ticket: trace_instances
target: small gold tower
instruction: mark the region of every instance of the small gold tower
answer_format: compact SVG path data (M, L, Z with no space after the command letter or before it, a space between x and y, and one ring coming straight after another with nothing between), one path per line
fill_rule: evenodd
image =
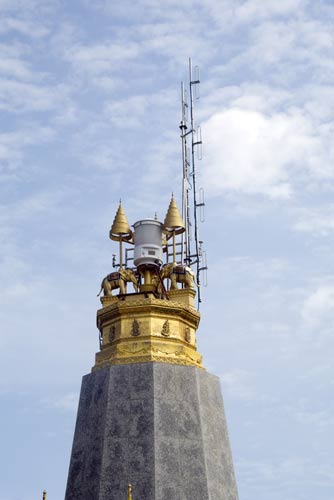
M176 237L184 231L184 224L173 195L163 224L155 219L146 219L134 223L134 233L130 228L123 209L120 203L110 233L111 239L134 245L132 261L134 267L122 266L122 247L120 247L120 261L118 271L110 274L103 279L102 284L104 295L101 299L102 307L97 313L97 325L100 332L101 344L101 351L97 353L94 371L107 365L136 363L152 361L190 366L202 367L202 357L196 350L196 332L201 317L194 304L195 292L194 285L194 275L191 269L177 262ZM164 255L168 256L170 237L173 241L172 247L173 261L163 263ZM127 285L130 281L133 286L133 292L128 293ZM121 293L113 295L111 291L119 289Z
M119 241L120 245L119 253L120 255L119 259L120 261L120 270L123 266L122 242L131 240L132 236L132 232L129 225L127 218L120 200L119 206L112 225L109 235L110 239L115 241Z
M185 230L185 226L180 213L177 206L173 194L171 200L165 219L164 224L164 229L167 234L168 235L173 237L173 262L176 266L176 235L183 233Z

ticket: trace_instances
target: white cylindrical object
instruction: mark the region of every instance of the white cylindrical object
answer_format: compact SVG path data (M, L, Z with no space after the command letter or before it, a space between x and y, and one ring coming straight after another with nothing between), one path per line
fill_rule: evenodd
M134 244L135 242L134 251L134 262L135 266L150 265L161 266L163 253L162 248L162 234L163 224L156 220L150 219L146 219L136 222L134 225Z

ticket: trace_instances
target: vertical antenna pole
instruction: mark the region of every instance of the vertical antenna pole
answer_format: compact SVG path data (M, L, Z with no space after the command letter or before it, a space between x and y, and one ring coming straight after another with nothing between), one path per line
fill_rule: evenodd
M183 169L182 192L182 213L181 211L183 221L185 225L185 233L182 233L181 240L181 264L185 263L184 262L184 253L186 253L184 246L184 240L187 246L187 226L185 214L186 214L186 199L185 192L186 188L185 181L185 148L184 141L185 143L184 130L186 127L184 113L184 84L185 83L181 82L181 120L180 125L182 144L182 159Z
M185 90L183 81L181 85L182 116L180 125L182 144L183 181L182 182L182 216L185 226L185 231L182 235L181 246L181 251L182 265L185 260L187 266L190 264L190 234L189 227L190 223L189 218L189 204L188 179L188 170L187 147L187 106Z
M194 124L193 101L193 85L199 83L199 80L193 80L192 69L192 62L190 57L189 59L189 79L190 101L191 132L192 142L191 154L192 164L192 176L194 213L194 230L195 242L196 264L196 277L198 288L198 302L201 303L200 292L200 263L198 235L197 210L196 181L195 149L195 133Z

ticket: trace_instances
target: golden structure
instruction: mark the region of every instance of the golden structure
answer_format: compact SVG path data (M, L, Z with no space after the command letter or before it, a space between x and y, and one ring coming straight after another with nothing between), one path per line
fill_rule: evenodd
M105 295L101 298L102 308L97 311L97 325L100 332L100 351L96 355L94 370L113 364L126 364L152 361L190 366L202 367L202 357L198 352L196 346L196 332L201 317L194 303L196 294L192 270L176 260L176 237L184 231L184 224L173 195L163 224L154 219L148 219L134 223L135 231L131 231L123 209L120 203L110 233L111 239L134 244L134 263L136 267L127 269L122 266L122 247L120 247L120 256L119 271L108 275L101 284ZM136 277L137 283L133 283L133 292L128 293L121 278L127 273ZM169 238L173 238L173 263L163 263L163 255L168 253L166 248ZM112 290L119 288L121 293L112 295Z
M171 234L173 238L173 263L176 264L176 235L183 233L185 230L185 226L180 213L177 206L173 194L171 200L165 219L164 224L164 229L167 234Z
M110 238L115 241L119 241L120 245L120 270L122 270L123 264L122 242L131 240L132 236L132 232L129 225L126 215L122 206L121 200L118 209L109 234Z

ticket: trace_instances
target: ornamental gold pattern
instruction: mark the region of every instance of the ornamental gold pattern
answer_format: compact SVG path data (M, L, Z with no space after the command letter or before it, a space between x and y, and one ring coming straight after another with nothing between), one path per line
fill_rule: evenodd
M166 337L169 337L170 333L170 329L169 322L170 321L166 320L163 325L161 332L162 335Z
M97 312L97 325L99 332L100 352L96 353L94 370L110 365L148 362L152 361L190 366L202 367L202 357L196 350L196 333L201 316L193 303L196 295L195 287L199 285L190 266L191 262L184 252L184 236L177 244L177 240L185 231L185 223L172 195L164 223L158 221L157 217L139 220L130 227L124 210L120 201L109 235L111 239L119 242L119 262L114 254L113 265L117 270L106 275L102 280L99 296L103 290L103 295L100 299L102 306ZM124 253L123 245L128 245ZM129 292L128 283L133 291Z
M97 323L102 337L101 351L97 353L93 371L114 364L127 364L149 362L153 361L188 366L194 366L202 368L202 357L196 349L196 338L195 334L200 320L200 315L194 306L195 291L191 289L180 289L169 292L169 300L156 298L153 293L140 293L100 298L103 306L97 313Z

